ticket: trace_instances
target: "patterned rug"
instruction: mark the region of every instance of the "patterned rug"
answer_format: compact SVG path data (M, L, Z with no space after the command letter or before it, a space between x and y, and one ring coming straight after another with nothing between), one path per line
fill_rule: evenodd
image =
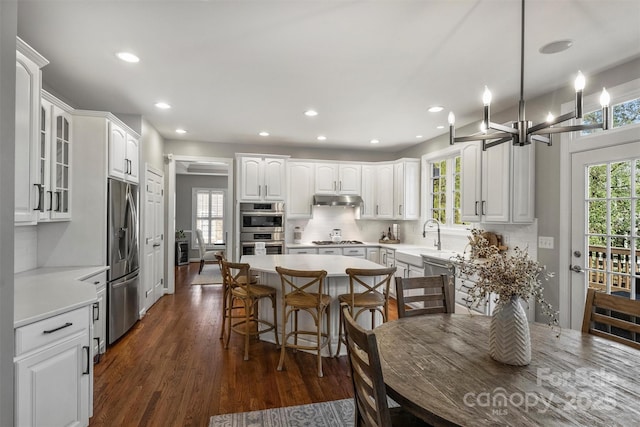
M300 426L311 427L342 427L353 426L354 416L354 398L340 400L295 406L277 408L265 410L240 413L218 415L211 417L209 427L296 427Z
M219 267L216 263L212 265L205 265L201 274L196 274L192 281L190 285L201 285L218 284L222 284L222 278Z

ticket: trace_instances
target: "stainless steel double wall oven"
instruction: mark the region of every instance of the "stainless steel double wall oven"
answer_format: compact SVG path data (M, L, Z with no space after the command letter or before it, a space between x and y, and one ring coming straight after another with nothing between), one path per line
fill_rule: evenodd
M257 242L264 242L267 254L283 254L285 247L285 224L284 203L276 202L260 202L258 203L240 203L240 233L241 255L251 255L255 254L255 247Z

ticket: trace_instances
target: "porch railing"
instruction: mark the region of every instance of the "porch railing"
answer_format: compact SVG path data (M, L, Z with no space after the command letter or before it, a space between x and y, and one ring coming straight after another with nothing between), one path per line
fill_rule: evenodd
M589 287L605 290L609 280L611 287L611 293L618 292L626 292L630 293L632 281L639 278L632 276L632 264L636 264L635 274L640 276L640 250L635 251L635 256L632 254L632 249L612 247L610 250L610 255L608 258L606 247L602 246L589 246L589 250L587 266L589 279ZM639 282L636 287L640 286ZM640 291L636 288L636 292Z

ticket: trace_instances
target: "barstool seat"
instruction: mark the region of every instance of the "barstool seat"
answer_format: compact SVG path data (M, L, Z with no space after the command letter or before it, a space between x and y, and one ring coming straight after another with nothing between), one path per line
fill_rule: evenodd
M281 277L282 291L282 341L281 352L277 370L281 371L284 367L286 348L309 350L315 351L317 355L317 371L318 377L323 377L321 351L327 345L331 355L330 338L330 322L329 309L331 302L331 297L323 292L324 280L327 274L325 270L310 271L302 270L292 270L277 266L276 270ZM308 313L313 321L314 330L299 327L298 316L301 311ZM312 342L307 344L299 343L299 337L308 336ZM287 326L290 317L293 317L293 325L288 333ZM325 331L322 331L323 316L326 321Z
M388 317L388 311L389 293L391 280L396 271L396 267L389 268L369 269L361 269L347 268L345 272L349 275L350 291L348 294L340 294L337 299L341 304L345 304L353 318L357 320L360 314L364 312L369 311L371 315L371 328L375 327L375 316L376 312L381 314L383 323L387 321ZM338 347L335 356L339 356L342 343L346 343L343 334L343 322L341 319L339 327L339 332Z
M224 347L228 348L231 331L244 335L244 360L249 360L249 340L251 336L257 336L267 332L274 331L276 345L279 346L279 340L277 330L277 320L276 289L269 286L257 284L251 284L250 265L245 263L233 263L222 259L221 263L224 284L228 299L223 314L223 323L227 320L227 338L224 342ZM259 301L266 298L271 300L273 311L273 322L259 318ZM240 308L244 309L242 315L234 315L233 311Z

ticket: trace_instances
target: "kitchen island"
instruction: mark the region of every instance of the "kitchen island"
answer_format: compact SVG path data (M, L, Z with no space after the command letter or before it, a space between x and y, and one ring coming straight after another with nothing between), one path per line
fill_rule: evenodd
M280 337L282 332L281 306L282 292L280 278L274 267L278 266L299 270L323 270L327 271L323 292L329 294L333 299L329 310L330 320L331 352L337 350L340 315L339 317L339 304L337 298L340 294L349 293L349 278L345 270L349 268L370 269L379 269L384 267L376 263L365 259L346 256L336 255L301 254L288 254L286 255L245 255L241 257L241 262L250 264L252 272L259 274L259 283L271 286L277 290L278 312L278 332ZM260 308L260 316L270 321L274 320L272 309L267 303ZM301 314L299 325L300 329L311 328L311 319ZM371 328L370 317L362 315L357 321L365 328ZM263 335L263 339L275 343L274 334L270 332ZM341 355L346 355L346 347L342 346ZM375 323L379 325L382 321L378 318ZM322 356L332 356L326 352Z

